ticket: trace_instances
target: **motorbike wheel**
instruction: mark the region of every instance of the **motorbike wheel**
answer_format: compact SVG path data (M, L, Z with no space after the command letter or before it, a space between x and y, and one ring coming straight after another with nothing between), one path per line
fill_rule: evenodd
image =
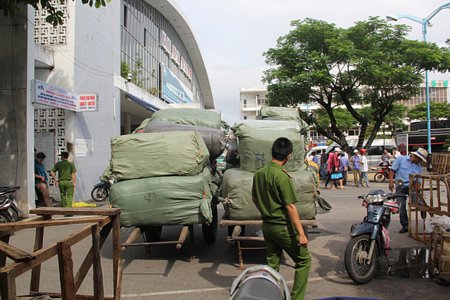
M160 241L161 236L162 232L162 226L144 226L146 227L142 227L141 229L144 235L144 238L145 242L156 242Z
M5 211L0 211L0 224L4 223L8 223L12 221L11 218L11 216Z
M374 177L374 179L377 183L381 183L385 181L386 177L385 178L385 174L381 173L376 173Z
M216 241L218 225L218 218L217 205L212 205L212 222L209 224L202 224L202 232L205 243L213 243Z
M96 184L91 192L91 195L92 199L98 202L100 202L106 200L109 195L109 191L107 187L103 184Z
M360 284L364 284L370 282L374 277L376 273L377 269L377 260L379 255L377 246L375 247L371 261L370 266L367 262L367 258L369 251L371 242L369 235L359 235L351 239L346 247L344 261L346 270L349 276L355 283Z

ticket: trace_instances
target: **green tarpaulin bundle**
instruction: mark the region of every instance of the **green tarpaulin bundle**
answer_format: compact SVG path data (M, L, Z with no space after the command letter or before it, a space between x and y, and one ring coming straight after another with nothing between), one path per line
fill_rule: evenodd
M210 156L210 160L212 161L219 157L222 153L226 144L224 138L223 132L219 129L194 125L176 124L171 123L166 121L152 121L147 124L143 130L143 132L149 133L152 132L159 132L182 131L196 131L200 133L208 149Z
M234 220L250 220L261 219L260 213L255 206L252 200L251 191L253 179L253 173L244 171L237 169L229 169L224 173L221 191L221 197L220 199L224 206L227 218ZM313 193L314 185L314 180L311 173L308 170L305 169L294 172L289 172L295 187L296 194L298 202L296 203L299 213L300 218L306 220L314 219L316 215L316 209L315 198Z
M210 169L206 168L199 175L193 176L169 176L146 178L123 181L117 183L111 186L111 202L113 206L121 209L121 226L128 227L135 226L180 225L196 224L212 221L211 202L212 197L210 188L211 178Z
M293 121L257 120L255 121L245 121L233 127L234 134L238 139L238 148L240 160L240 168L244 171L254 172L258 169L266 165L271 161L272 157L271 151L273 143L278 137L285 137L291 140L293 144L293 150L292 157L285 166L286 170L291 171L295 171L300 169L305 166L304 157L304 140L300 133L300 128L298 123Z
M303 122L301 119L297 108L280 107L268 106L263 106L258 112L258 119L265 120L263 119L270 120L288 120L292 121Z
M280 107L268 106L263 106L258 112L258 119L265 120L289 120L298 122L300 125L300 131L303 135L309 130L309 126L305 121L300 118L299 112L297 108Z
M182 132L144 133L138 134L122 135L111 140L111 167L113 176L118 180L126 180L140 178L175 175L179 175L192 176L200 173L209 161L209 153L201 136L198 132L186 131Z
M171 109L165 109L157 111L151 116L151 121L164 121L176 124L194 125L218 129L221 129L222 124L221 119L221 114L212 110L189 108L173 108Z

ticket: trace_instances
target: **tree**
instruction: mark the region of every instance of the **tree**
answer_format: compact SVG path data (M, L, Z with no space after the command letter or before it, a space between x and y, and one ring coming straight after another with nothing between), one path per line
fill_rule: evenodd
M430 102L430 118L433 120L438 120L447 119L450 115L450 103L445 102L445 103ZM426 103L422 103L417 105L408 112L408 118L411 120L416 120L423 121L427 120L427 114Z
M319 104L328 115L329 122L326 129L320 125L313 112L305 119L309 124L315 126L318 132L341 145L345 149L349 148L342 128L338 125L336 114L338 107L345 107L360 126L360 134L357 147L362 147L365 138L369 139L364 147L369 147L387 116L394 108L395 101L407 99L418 92L424 69L430 70L447 71L449 67L449 50L429 43L407 40L406 35L411 27L404 25L392 24L374 16L367 21L362 21L347 29L337 28L334 24L312 19L291 22L293 29L286 35L279 38L276 46L263 54L271 68L264 72L263 80L268 84L269 104L286 106L314 102ZM356 108L360 106L370 106L372 112L369 116Z
M21 5L26 4L32 5L36 10L40 9L44 10L49 14L46 18L46 22L50 23L54 26L63 24L63 12L56 7L50 0L0 0L0 10L2 10L4 16L9 16L14 17L21 9ZM102 6L106 6L106 3L112 0L81 0L83 4L87 4L92 7L95 3L95 7L98 8ZM60 2L58 3L64 4L65 0L55 0Z

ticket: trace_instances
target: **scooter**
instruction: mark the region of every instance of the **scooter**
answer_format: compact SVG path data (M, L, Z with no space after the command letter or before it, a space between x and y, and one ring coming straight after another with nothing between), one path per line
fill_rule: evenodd
M20 218L20 211L17 206L15 199L16 199L15 193L21 187L17 186L9 186L5 187L0 187L0 223L17 222Z
M391 163L387 162L381 162L378 167L374 176L374 180L379 183L381 183L385 181L385 180L389 178L389 172L391 167Z
M389 233L387 229L390 222L391 213L398 213L399 207L396 198L397 194L387 193L381 190L375 190L370 192L365 196L359 196L358 199L362 199L362 204L367 210L367 214L362 223L352 226L351 231L351 238L347 245L344 258L345 268L350 278L357 284L364 284L370 282L374 277L377 271L377 264L380 257L383 256L387 258L387 251L390 250L390 240Z
M283 277L277 272L270 267L265 265L260 265L247 268L234 280L230 289L230 300L244 300L248 299L271 300L289 300L291 299L288 287Z
M109 180L104 178L105 177L100 177L101 182L95 185L91 192L91 196L94 201L100 202L105 200L109 197L110 193L110 188L112 184L113 183Z

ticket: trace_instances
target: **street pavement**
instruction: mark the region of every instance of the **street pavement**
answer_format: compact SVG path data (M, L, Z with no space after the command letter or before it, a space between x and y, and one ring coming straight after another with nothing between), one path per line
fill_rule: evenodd
M321 194L334 208L328 213L319 212L317 216L318 228L310 230L310 242L308 246L313 258L306 299L318 299L330 297L345 296L384 299L450 299L450 288L440 285L428 278L423 278L424 262L426 256L425 245L408 237L408 235L397 233L400 228L398 215L393 216L390 227L392 247L391 258L393 262L406 255L409 261L416 262L410 269L394 269L395 275L387 275L387 266L382 267L382 272L370 283L363 285L356 285L350 280L345 271L343 255L349 238L349 230L351 225L362 221L365 211L357 197L366 193L371 189L386 189L388 183L380 184L372 182L370 189L348 186L346 190L328 190L321 188ZM129 248L123 253L124 263L122 299L229 299L228 290L232 282L242 271L238 269L237 248L226 240L227 228L219 228L217 241L213 244L204 244L200 226L195 226L195 234L193 248L195 258L190 259L190 242L186 241L181 250L176 250L174 245L153 247L149 249L142 247ZM55 258L43 264L41 279L41 290L56 292L60 290L58 263ZM108 239L101 252L105 291L105 295L112 295L112 239ZM11 244L18 246L25 250L31 251L34 239L34 230L24 230L11 237ZM60 239L82 225L46 229L44 246ZM74 270L76 270L90 247L89 238L73 247ZM245 267L261 264L265 262L263 249L244 252ZM280 271L291 287L294 273L292 260L286 255ZM28 294L30 273L26 273L18 278L17 283L18 294ZM176 240L180 229L179 225L163 228L162 240ZM79 294L93 294L92 276L90 273L79 290ZM124 228L120 231L123 242L130 233L131 229ZM256 233L258 227L247 227L246 233ZM219 216L224 212L220 209Z

